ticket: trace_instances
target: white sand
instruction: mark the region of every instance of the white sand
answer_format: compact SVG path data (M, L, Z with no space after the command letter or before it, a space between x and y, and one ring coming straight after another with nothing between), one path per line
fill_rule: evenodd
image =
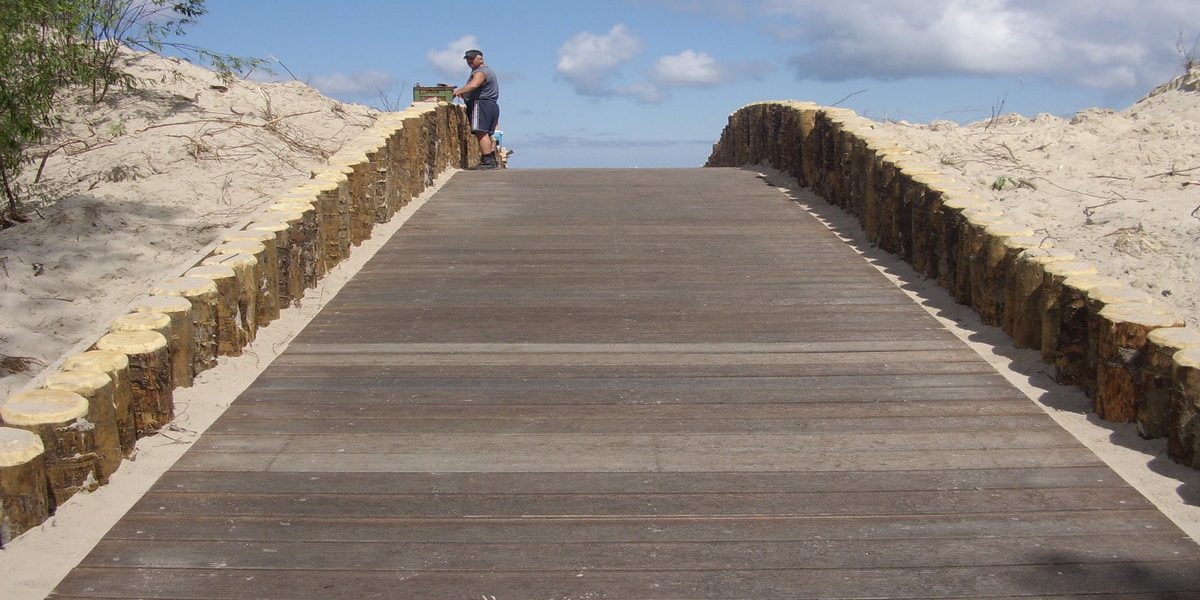
M377 110L335 102L300 83L264 84L246 81L223 82L212 72L187 63L150 54L129 54L129 71L146 82L136 91L115 93L99 106L72 100L61 112L63 123L45 145L46 149L66 144L47 159L40 182L32 184L39 164L29 166L23 181L34 192L32 221L0 232L0 356L32 358L31 371L14 373L0 366L0 397L38 382L33 380L62 357L95 341L136 296L164 277L178 275L197 261L226 228L238 225L281 193L309 178L310 170L375 121Z
M0 374L0 396L34 384L61 358L90 344L149 284L193 265L226 227L236 226L278 194L306 179L309 170L372 122L377 113L366 107L337 103L300 84L222 83L209 71L151 55L130 56L130 68L148 81L140 91L118 93L100 107L77 103L63 110L64 126L49 147L76 139L47 160L32 221L0 233L0 355L33 358L30 372ZM1088 111L1068 120L1043 115L1031 120L1009 115L975 125L878 123L942 170L972 184L1003 207L1012 219L1027 222L1105 271L1174 303L1196 325L1200 298L1200 217L1200 144L1200 94L1173 89L1120 112ZM0 552L0 579L5 600L41 599L252 380L420 202L386 225L306 297L304 304L264 329L248 353L201 375L195 387L178 391L176 430L140 441L137 461L126 461L107 487L74 497L56 516ZM862 249L993 364L1195 537L1200 536L1200 472L1179 467L1163 457L1161 442L1144 442L1128 427L1097 422L1078 392L1052 384L1033 354L1014 350L1002 338L891 257ZM792 190L812 211L837 226L840 211ZM989 189L999 176L1034 184L1035 188L1010 184L997 191Z
M889 122L875 125L927 160L930 166L974 188L1013 221L1030 227L1055 245L1097 265L1101 274L1112 276L1174 305L1193 327L1200 327L1200 90L1200 74L1197 70L1123 111L1087 110L1065 119L1045 114L1030 119L1010 114L964 126L942 121L924 125Z

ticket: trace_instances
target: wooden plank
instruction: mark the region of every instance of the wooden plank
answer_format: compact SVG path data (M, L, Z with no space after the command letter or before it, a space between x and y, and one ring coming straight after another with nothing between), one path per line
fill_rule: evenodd
M339 352L330 354L314 352L281 356L273 363L281 367L368 367L393 366L416 367L467 366L474 368L487 366L530 367L536 370L542 367L624 367L621 372L632 366L707 367L852 364L865 365L956 363L986 364L978 355L960 348L953 350L911 350L891 352L787 353L616 353L612 352L598 353L470 353L466 352L432 353Z
M956 515L961 514L1038 512L1052 509L1070 511L1091 510L1120 511L1151 507L1148 501L1127 488L1089 488L1085 494L1078 488L1041 488L1037 489L819 492L805 493L749 493L533 494L511 493L442 494L391 494L387 495L295 493L193 494L151 492L129 512L133 515L217 516L224 514L266 517L339 517L351 510L359 518L382 518L399 513L412 517L439 518L507 517L512 518L590 517L703 518L707 515L780 517Z
M915 388L927 391L938 388L963 388L979 387L988 389L979 394L1003 394L1009 387L1003 377L994 372L951 374L845 375L721 377L625 377L619 376L597 377L450 377L393 377L376 373L371 376L358 376L352 379L340 374L325 378L305 377L306 371L296 371L294 376L277 370L264 373L255 384L259 389L331 392L340 390L421 392L455 390L464 394L473 389L491 392L555 390L561 393L602 390L635 392L688 391L716 391L737 392L791 390L799 394L846 392L853 389L866 402L879 395L888 396L897 388Z
M155 493L260 493L365 494L470 494L491 493L536 494L731 493L885 492L891 491L986 490L1092 488L1124 488L1126 484L1106 467L1097 465L1092 467L1000 469L932 469L897 472L840 472L798 471L757 473L711 472L670 473L665 472L617 473L608 472L506 473L409 473L397 474L325 473L318 477L293 473L269 473L245 474L222 472L166 473L153 487Z
M594 402L518 404L523 398L514 396L496 404L453 403L428 401L383 403L354 397L326 398L324 403L307 403L297 406L281 400L264 402L269 395L265 392L243 400L208 430L220 433L231 432L242 426L258 427L260 421L274 421L285 427L304 427L303 421L352 419L356 422L388 421L395 427L406 427L406 422L441 420L496 422L506 420L693 420L755 420L786 419L795 423L798 431L831 428L846 431L855 429L852 425L873 429L884 429L874 421L895 422L896 430L919 429L1029 428L1034 429L1057 427L1039 408L1019 399L994 399L988 402L965 400L887 402L782 402L722 403L719 398L688 398L696 402L625 403L613 398L596 398ZM621 407L614 417L614 407ZM394 428L390 432L405 431Z
M650 416L623 418L577 418L568 413L553 417L541 416L522 418L519 411L498 418L470 417L455 419L436 417L423 419L407 416L388 419L377 417L361 418L362 410L326 411L322 414L306 418L249 418L242 415L235 419L224 420L208 430L212 435L265 436L416 435L533 435L556 434L587 435L623 434L731 434L829 433L850 430L881 435L896 433L994 434L1001 432L1053 431L1062 435L1060 429L1040 415L989 417L876 417L868 416L825 419L803 417L760 419L737 417L719 417L657 418Z
M511 598L571 598L610 597L634 600L675 598L712 599L933 598L987 598L1020 592L1024 594L1130 594L1200 593L1200 586L1191 561L1129 562L1110 564L1079 564L1070 561L1070 555L1043 555L1036 564L975 567L868 569L851 567L834 569L618 571L589 572L579 568L561 571L405 572L367 571L239 570L206 566L184 569L128 569L81 567L64 581L59 592L67 597L94 598L132 597L163 599L195 598L199 589L207 599L240 600L248 597L269 600L319 595L323 597L434 598L484 597Z
M872 360L854 360L853 355L841 355L839 360L786 359L774 362L760 356L725 362L684 358L638 361L634 358L610 356L583 365L576 359L553 356L540 360L534 356L525 364L504 359L482 360L477 364L467 364L450 359L414 360L414 365L405 360L383 355L368 355L359 360L350 355L345 358L299 358L281 362L280 367L294 366L298 376L306 378L371 377L383 372L400 381L408 377L496 377L521 378L538 375L543 378L634 377L672 377L681 378L724 377L756 378L765 377L855 377L864 371L871 371L871 377L900 376L907 374L991 374L997 371L982 360L967 361L887 362Z
M1178 561L1200 559L1200 549L1184 535L1104 535L1053 537L1033 535L1021 538L941 538L936 545L925 539L891 539L845 540L664 542L660 541L610 542L562 540L529 544L520 539L504 542L402 543L350 542L321 545L306 542L277 542L180 541L171 544L116 540L102 542L81 564L87 567L103 567L118 561L125 568L177 569L205 563L231 569L309 571L555 571L674 570L685 564L688 570L715 570L836 569L851 563L862 569L914 569L1018 565L1043 556L1061 556L1075 564L1122 564L1131 560Z
M641 405L724 405L739 407L756 404L816 404L857 405L878 408L880 414L912 407L944 412L949 416L965 410L987 415L996 410L1006 413L1015 405L1023 405L1025 412L1043 413L1015 388L999 385L855 388L763 386L762 382L747 378L741 388L730 385L713 385L714 381L703 381L706 387L687 389L684 395L679 386L657 385L651 389L639 380L624 388L603 387L590 382L587 387L565 380L547 390L538 382L519 388L507 383L503 386L497 381L493 387L457 386L417 388L410 379L404 387L392 386L373 389L358 389L328 381L297 381L290 384L279 377L269 383L260 378L256 384L245 392L235 406L272 404L281 409L295 405L297 413L312 407L344 405L362 409L362 405L444 406L591 405L634 407ZM302 393L317 391L321 394Z
M967 352L957 340L934 341L858 342L849 341L804 343L772 343L750 344L741 343L681 344L662 343L658 344L536 344L532 343L516 344L442 344L420 343L407 344L389 343L290 343L286 356L314 354L448 354L643 354L662 353L685 354L714 353L718 354L803 353L891 353L897 351L925 351L950 350L962 354ZM978 358L978 354L970 353L973 358Z
M336 542L408 543L413 542L504 542L520 539L530 543L552 543L564 540L607 542L636 542L648 539L683 542L730 541L921 539L932 545L943 538L1022 538L1032 536L1084 537L1091 535L1137 536L1150 534L1170 535L1176 528L1153 508L1114 511L1084 510L1031 511L945 515L831 516L726 516L706 518L628 517L534 519L522 517L425 518L396 515L373 518L358 516L313 517L296 515L276 516L218 515L171 515L133 514L124 518L105 539L138 540Z
M573 471L651 472L660 471L692 472L713 470L743 472L785 471L798 469L808 471L906 471L925 468L932 464L951 469L1093 466L1099 462L1086 448L1066 446L1050 451L1045 448L981 450L975 449L836 452L789 452L785 454L757 451L729 454L711 446L701 453L694 449L658 452L646 447L627 448L610 446L566 447L529 443L518 449L530 454L512 455L513 446L506 451L476 448L468 435L454 443L445 442L446 453L390 453L197 452L187 454L176 463L179 470L251 472L264 471L322 473L331 472L365 472L388 473L426 472L550 472Z
M706 457L770 454L780 456L794 455L879 452L1028 449L1075 448L1079 442L1060 429L1047 428L1038 430L905 432L797 433L704 433L698 432L633 434L625 432L606 434L584 434L573 432L498 434L420 434L397 432L390 435L363 433L324 435L257 435L225 434L208 436L196 443L191 452L286 452L303 454L334 453L425 454L453 454L456 447L471 440L472 449L463 452L482 455L497 453L618 451L640 450L664 457L692 455Z

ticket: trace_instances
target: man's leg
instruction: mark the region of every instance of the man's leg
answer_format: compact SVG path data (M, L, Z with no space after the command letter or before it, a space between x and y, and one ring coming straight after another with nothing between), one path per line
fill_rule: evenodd
M481 155L489 155L495 151L495 143L489 132L476 133L476 135Z
M489 132L472 132L477 139L477 143L480 150L480 162L477 169L494 169L499 167L495 152L495 144Z

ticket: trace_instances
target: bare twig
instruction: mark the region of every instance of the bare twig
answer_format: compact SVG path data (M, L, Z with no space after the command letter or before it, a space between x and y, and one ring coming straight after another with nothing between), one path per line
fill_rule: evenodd
M291 76L294 81L301 81L282 61L277 58L273 56L269 56L268 59L273 61L281 67Z
M994 105L992 108L992 115L984 129L985 132L994 125L996 121L1003 112L1003 109L1006 102L1007 93L1006 93L1000 97L998 106Z
M261 126L265 127L270 127L285 119L293 117L316 113L321 111L317 110L310 110L312 111L307 111L289 114L274 118L268 121Z
M1018 163L1020 162L1015 155L1011 149L1005 143L1001 142L999 146L1005 149L1008 153L1013 162Z
M1083 210L1086 217L1091 217L1094 213L1096 209L1113 204L1120 200L1109 200L1109 201L1096 205L1089 206L1085 206Z
M1159 173L1152 175L1145 176L1145 178L1152 178L1166 176L1172 176L1179 175L1193 171L1200 170L1200 165L1184 169L1172 169L1163 173Z
M71 155L76 155L97 148L112 145L111 143L104 143L91 146L84 141L79 139L70 139L46 151L41 158L33 180L34 184L39 183L43 175L45 167L49 158L58 151L65 149L69 146L78 144L83 146L82 150L76 152Z
M859 94L869 91L868 89L862 89L864 90L859 90L851 93L836 102L835 102L830 105L835 107L852 97Z
M1064 191L1087 196L1104 200L1109 200L1105 204L1097 205L1096 208L1118 201L1106 196L1103 196L1061 186L1046 178L1041 176L1030 178L1044 181L1050 185ZM1119 200L1130 200L1122 196Z

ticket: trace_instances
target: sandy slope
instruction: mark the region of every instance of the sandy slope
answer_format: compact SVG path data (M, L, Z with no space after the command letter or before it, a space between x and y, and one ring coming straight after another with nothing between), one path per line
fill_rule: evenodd
M889 122L876 125L900 139L900 144L925 157L931 166L970 185L1003 210L1009 220L1027 225L1059 247L1097 265L1102 274L1114 276L1177 307L1192 326L1200 327L1200 90L1200 71L1195 71L1122 111L1091 109L1065 119L1045 114L1029 119L1013 114L960 127L949 121L920 125Z
M374 121L376 110L337 102L300 83L223 82L212 72L178 60L131 52L126 57L129 71L144 81L138 90L114 93L99 106L73 98L60 112L63 122L42 151L61 146L45 163L40 182L32 184L39 164L31 165L24 180L34 192L32 221L0 233L0 356L29 357L30 371L18 374L0 367L0 397L6 397L76 346L95 340L134 297L163 277L182 273L225 228L238 223L277 195L307 178L311 169Z

